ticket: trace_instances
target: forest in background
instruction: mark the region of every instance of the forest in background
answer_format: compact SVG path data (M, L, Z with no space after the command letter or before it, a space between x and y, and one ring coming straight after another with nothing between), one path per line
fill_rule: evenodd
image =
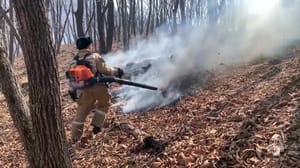
M163 30L164 32L172 35L176 32L177 28L187 25L195 27L206 24L225 24L232 25L232 29L238 29L238 27L233 25L236 21L234 15L236 8L231 8L243 5L244 1L240 0L147 0L92 0L88 1L80 0L45 0L45 5L52 30L52 36L57 52L62 44L73 44L76 38L83 36L89 36L100 43L98 49L102 54L111 51L113 42L121 42L126 51L130 46L132 39L146 38L151 34L158 30ZM5 45L11 61L13 61L15 56L21 52L19 46L20 38L16 30L17 27L14 10L11 6L12 0L0 0L0 38Z

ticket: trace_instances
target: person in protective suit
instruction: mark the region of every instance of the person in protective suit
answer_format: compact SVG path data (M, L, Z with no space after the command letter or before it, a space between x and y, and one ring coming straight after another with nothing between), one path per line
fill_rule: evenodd
M72 123L72 132L71 130L72 137L72 141L74 142L78 141L81 137L83 133L83 129L85 120L89 113L93 110L94 114L91 125L93 126L93 133L96 134L101 131L104 123L106 113L109 111L111 97L109 93L107 85L103 83L98 83L92 86L81 90L77 101L78 105L76 115ZM100 54L96 53L92 53L91 48L92 40L88 37L83 37L76 40L76 46L79 51L77 55L81 58L85 57L85 61L86 59L90 64L91 68L94 74L100 75L115 76L121 78L124 73L122 69L109 67L104 61ZM71 64L71 67L76 65L76 61L74 59Z

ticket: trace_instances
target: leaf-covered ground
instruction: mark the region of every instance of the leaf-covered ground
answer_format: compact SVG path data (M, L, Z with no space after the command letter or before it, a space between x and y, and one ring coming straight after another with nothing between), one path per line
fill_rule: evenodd
M300 72L299 53L295 53L294 57L280 61L270 61L255 65L238 67L226 73L212 72L206 88L196 90L194 94L179 101L176 105L152 110L147 112L130 114L119 113L117 109L112 108L108 116L105 129L98 135L91 135L90 116L86 122L84 138L77 144L70 144L70 150L74 167L211 167L248 167L300 167ZM7 112L4 100L1 96L0 107L0 167L27 167L23 149L19 137ZM110 123L125 122L167 143L165 151L158 153L139 152L134 154L132 150L140 144L141 140L129 134ZM68 138L70 138L70 129L72 118L75 112L76 104L72 103L66 95L65 83L62 79L63 110L65 124ZM59 57L61 76L63 80L64 62L70 59L70 53L63 51L64 55ZM15 68L23 69L21 61ZM20 81L24 80L21 73L19 73Z

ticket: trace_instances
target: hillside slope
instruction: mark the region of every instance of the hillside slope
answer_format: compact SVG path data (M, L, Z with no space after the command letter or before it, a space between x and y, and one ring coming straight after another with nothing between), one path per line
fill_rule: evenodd
M110 110L104 131L97 135L91 135L90 116L86 123L85 134L80 143L70 144L70 149L74 167L225 167L275 167L279 165L283 167L299 167L300 153L300 129L299 125L300 117L300 84L299 57L300 53L296 53L293 57L281 61L267 62L255 65L239 67L225 74L215 72L210 78L207 87L196 91L193 95L180 100L176 105L152 110L147 112L130 114L121 114L115 107ZM10 118L7 114L4 98L1 97L0 106L0 156L0 167L26 167L27 165L20 140ZM145 152L132 153L132 150L140 144L140 139L128 134L118 127L111 123L125 122L168 143L164 152L153 154ZM63 114L68 138L70 138L70 129L72 118L76 109L76 104L69 99L66 92L67 88L63 75L74 48L70 47L62 50L62 54L58 56L62 88L63 102ZM21 83L27 83L24 74L24 65L20 58L15 65Z

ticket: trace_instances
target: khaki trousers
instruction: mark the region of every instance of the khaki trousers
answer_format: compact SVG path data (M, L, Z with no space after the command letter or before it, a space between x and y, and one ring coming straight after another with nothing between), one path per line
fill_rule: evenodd
M107 113L110 106L110 103L111 97L106 86L101 84L98 84L90 88L84 89L81 92L77 104L78 102L77 112L75 117L72 123L72 139L76 141L82 136L83 132L84 123L86 119L86 118L91 111L95 111L92 121L91 125L96 126L102 128L104 123L105 118L105 114Z

